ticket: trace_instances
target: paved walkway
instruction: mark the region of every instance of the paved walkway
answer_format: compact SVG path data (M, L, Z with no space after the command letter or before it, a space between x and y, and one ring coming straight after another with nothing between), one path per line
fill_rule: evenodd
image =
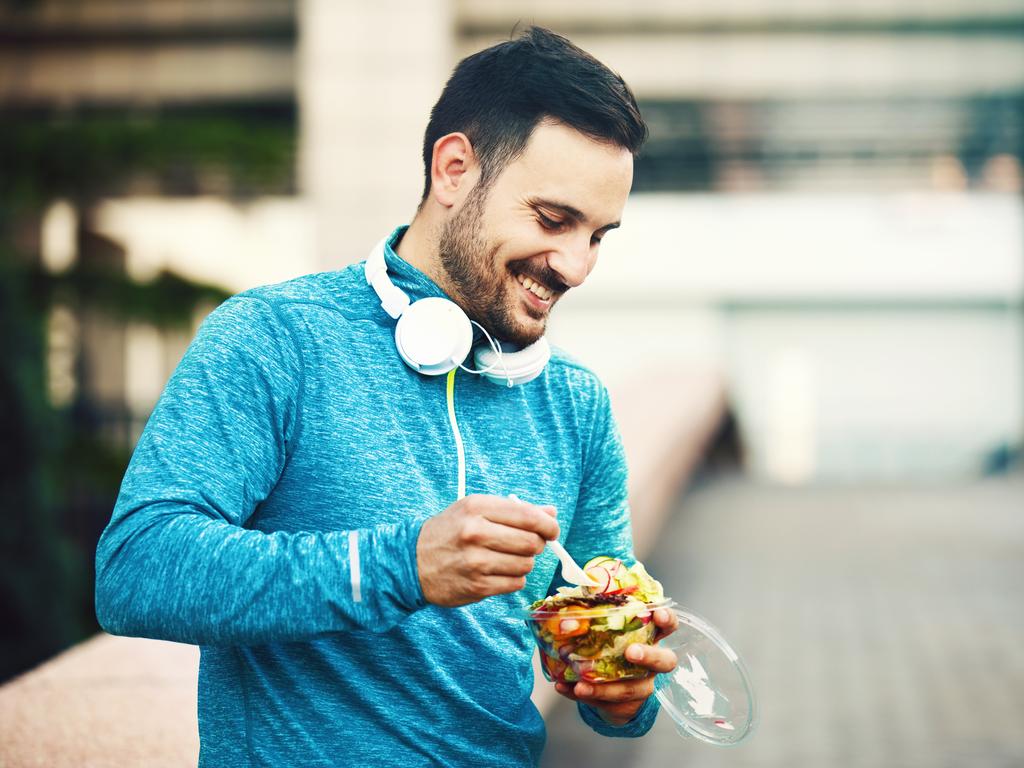
M995 768L1024 766L1024 476L968 484L924 487L780 489L760 486L739 478L709 481L685 496L646 562L673 597L718 625L746 660L759 694L761 726L747 744L726 750L679 738L665 715L643 740L601 739L579 723L572 705L562 699L549 718L549 738L543 766L585 765L591 768L640 766L826 768Z

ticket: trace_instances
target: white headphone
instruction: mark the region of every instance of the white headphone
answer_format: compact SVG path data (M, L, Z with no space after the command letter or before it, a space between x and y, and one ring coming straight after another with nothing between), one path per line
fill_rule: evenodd
M395 330L395 343L400 356L413 369L426 375L436 376L446 374L457 367L482 375L493 383L510 387L528 382L540 375L551 356L550 346L544 337L522 349L510 343L493 340L484 328L470 319L460 307L446 298L428 297L412 302L407 294L392 283L387 273L385 248L390 238L386 238L374 247L365 263L366 279L381 300L381 305L387 314L398 321ZM473 323L482 329L490 345L479 345L474 353L475 370L465 368L462 364L472 348Z

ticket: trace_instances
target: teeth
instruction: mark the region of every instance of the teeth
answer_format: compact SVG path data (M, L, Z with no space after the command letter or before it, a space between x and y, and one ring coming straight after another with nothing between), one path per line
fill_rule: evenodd
M553 295L552 291L535 282L530 278L518 275L516 276L518 280L527 290L529 290L543 300L547 300Z

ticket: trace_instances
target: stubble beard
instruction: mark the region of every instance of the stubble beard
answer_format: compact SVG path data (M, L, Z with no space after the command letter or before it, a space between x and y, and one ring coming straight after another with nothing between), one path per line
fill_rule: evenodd
M543 335L547 317L530 312L531 316L542 321L540 329L524 328L515 318L515 306L520 302L516 295L510 295L510 278L496 263L497 244L487 242L484 237L482 222L486 191L474 190L462 209L442 227L438 242L439 259L448 279L447 292L464 310L469 317L479 323L491 334L499 339L524 347L536 341Z

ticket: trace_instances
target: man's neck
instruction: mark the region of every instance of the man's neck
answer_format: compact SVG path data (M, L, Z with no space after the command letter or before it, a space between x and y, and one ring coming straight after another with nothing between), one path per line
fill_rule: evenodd
M413 220L395 248L396 253L406 262L418 269L440 285L439 278L440 267L436 254L436 241L432 234L430 226L421 215L417 215Z

